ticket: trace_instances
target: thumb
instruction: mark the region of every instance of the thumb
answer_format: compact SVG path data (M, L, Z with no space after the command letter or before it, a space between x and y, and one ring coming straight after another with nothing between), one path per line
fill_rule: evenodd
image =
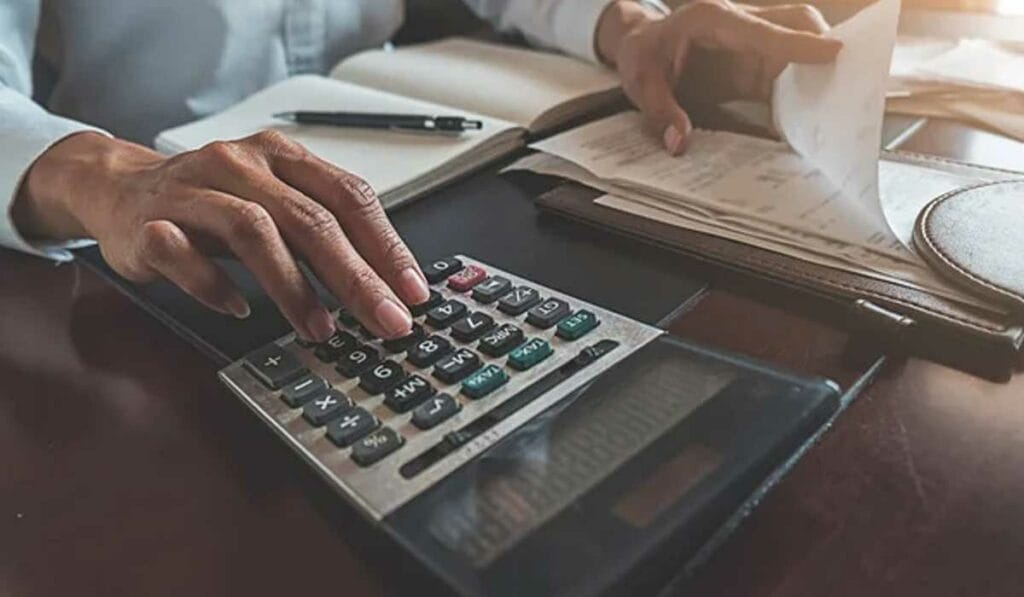
M687 141L693 129L691 121L687 113L679 104L672 86L667 78L659 75L655 80L650 81L646 88L648 92L641 106L641 110L661 134L663 143L667 151L673 155L679 155L685 151Z

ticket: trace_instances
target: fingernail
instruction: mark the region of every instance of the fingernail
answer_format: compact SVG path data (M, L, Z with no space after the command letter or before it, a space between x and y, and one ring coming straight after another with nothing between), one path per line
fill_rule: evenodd
M682 148L683 141L683 137L679 131L673 126L667 126L663 135L663 140L666 147L670 153L675 154L679 152Z
M425 280L416 268L410 267L401 272L399 279L400 292L409 304L419 304L428 300L429 296L429 289L426 284Z
M410 332L412 324L411 316L407 310L388 298L380 302L375 309L374 315L378 323L389 336L394 337L404 336Z
M227 308L231 314L238 319L247 319L251 314L251 308L245 299L240 296L236 296L229 298Z
M306 319L307 330L311 337L310 339L316 342L323 342L331 338L336 329L333 318L327 309L319 308Z

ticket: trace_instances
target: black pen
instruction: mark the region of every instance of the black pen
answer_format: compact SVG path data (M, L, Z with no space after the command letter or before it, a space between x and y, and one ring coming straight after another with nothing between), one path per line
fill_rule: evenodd
M482 121L469 119L458 116L440 116L405 114L334 112L297 111L273 114L275 118L288 120L302 124L315 124L342 127L422 131L457 132L482 129L483 125Z

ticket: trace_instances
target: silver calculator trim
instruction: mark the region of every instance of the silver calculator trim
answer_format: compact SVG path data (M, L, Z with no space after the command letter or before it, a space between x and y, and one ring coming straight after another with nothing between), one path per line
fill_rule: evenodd
M432 486L547 408L555 404L664 332L660 329L637 321L470 258L457 255L464 265L474 264L484 268L489 274L506 276L514 283L537 288L545 298L554 297L567 301L575 310L583 308L593 311L601 321L599 326L575 342L555 337L555 328L541 331L525 323L525 316L509 316L488 305L484 310L494 317L496 325L512 323L523 329L527 338L539 337L548 340L555 350L553 355L526 372L515 372L505 365L507 357L491 358L477 351L475 342L465 344L452 340L453 345L468 347L481 357L483 364L494 363L505 367L510 373L509 383L479 400L470 400L459 392L462 383L444 384L429 374L432 368L419 369L405 362L404 353L390 354L380 347L380 340L364 341L380 349L385 356L402 364L407 371L416 371L427 379L441 392L447 392L463 405L460 412L430 430L420 430L411 423L411 413L396 414L383 405L383 396L371 396L358 387L358 379L343 378L333 367L318 360L309 349L299 348L293 351L312 372L321 376L403 436L406 444L366 469L356 465L349 456L351 448L339 448L329 440L323 427L314 427L302 418L300 409L293 409L280 399L280 392L268 389L248 373L240 359L225 367L218 374L223 383L308 462L338 491L373 519L379 521ZM567 379L487 431L411 479L404 479L398 471L401 466L440 441L444 435L474 420L572 358L584 347L606 338L618 341L620 346L579 373ZM442 283L432 286L446 298L458 298L473 310L477 303L466 293L455 292ZM275 341L281 347L290 347L296 341L293 333Z

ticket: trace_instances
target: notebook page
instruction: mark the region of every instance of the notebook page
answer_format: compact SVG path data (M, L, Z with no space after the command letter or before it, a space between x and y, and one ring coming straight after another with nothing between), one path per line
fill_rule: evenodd
M538 120L548 112L572 100L618 89L618 78L608 69L563 55L475 41L463 38L450 39L391 50L370 50L345 59L332 71L331 77L361 85L451 106L460 110L484 114L534 130Z
M223 112L199 121L162 132L157 141L158 150L174 152L197 148L213 140L239 138L267 129L280 130L322 158L358 175L368 181L382 197L416 179L479 151L496 137L522 131L512 123L481 116L484 129L455 136L420 133L304 125L282 122L271 117L273 113L294 110L360 111L406 113L450 113L451 108L316 76L302 76L288 79L261 91Z

